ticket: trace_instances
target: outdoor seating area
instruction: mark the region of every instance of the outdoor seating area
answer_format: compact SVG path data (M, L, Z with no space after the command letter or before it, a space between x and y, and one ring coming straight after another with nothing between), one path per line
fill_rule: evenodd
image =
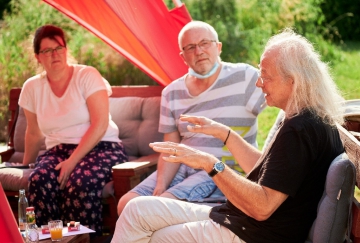
M158 125L160 106L160 97L163 86L112 86L113 93L109 99L110 103L110 112L113 120L119 128L119 137L122 141L129 156L130 162L118 165L113 167L113 181L105 185L103 192L103 208L104 231L109 233L113 232L117 218L117 213L116 208L119 198L133 187L140 182L140 180L155 170L158 156L148 145L152 141L161 141L163 135L158 132ZM9 131L12 135L8 145L8 149L0 153L3 162L21 162L24 151L24 140L26 125L26 120L23 111L18 109L17 103L21 88L14 88L10 91L9 104L9 111L11 115L9 122ZM0 179L7 196L15 217L17 221L18 194L20 189L23 188L27 189L27 181L32 169L7 168L0 170Z
M103 190L104 206L103 216L105 231L111 234L114 230L117 217L116 206L119 198L140 182L144 178L156 169L158 154L154 153L148 145L150 142L162 140L162 134L158 133L158 126L162 86L113 86L113 95L109 98L110 104L110 111L112 118L119 128L120 133L119 137L123 142L131 161L113 167L113 181L107 184ZM360 206L354 196L354 186L360 184L360 144L358 135L360 131L360 119L358 114L348 109L346 119L346 125L338 127L341 137L347 152L339 156L332 163L328 173L324 194L319 204L318 211L318 216L309 234L308 242L316 242L320 240L325 242L337 242L341 239L345 239L347 235L351 235L353 242L360 242ZM15 162L21 162L24 151L24 135L26 127L26 121L23 111L18 109L17 101L21 90L20 88L14 88L10 91L9 108L10 115L9 126L10 139L7 150L0 153L2 161ZM0 170L0 180L5 191L15 217L17 220L17 197L19 188L27 188L27 179L32 169L7 168ZM358 109L359 101L349 101L348 105Z

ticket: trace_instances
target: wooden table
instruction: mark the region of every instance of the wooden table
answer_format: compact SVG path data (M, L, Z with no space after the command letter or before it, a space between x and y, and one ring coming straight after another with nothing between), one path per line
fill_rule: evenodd
M58 243L90 243L90 238L89 233L85 233L87 234L81 234L69 236L62 237L64 238ZM51 238L47 239L45 239L38 242L40 243L52 243L52 242Z

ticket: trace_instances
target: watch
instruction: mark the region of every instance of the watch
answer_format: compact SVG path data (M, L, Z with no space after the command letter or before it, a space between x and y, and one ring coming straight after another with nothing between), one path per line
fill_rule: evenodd
M223 162L219 161L215 163L211 172L208 173L209 176L212 177L221 172L225 169L225 164Z

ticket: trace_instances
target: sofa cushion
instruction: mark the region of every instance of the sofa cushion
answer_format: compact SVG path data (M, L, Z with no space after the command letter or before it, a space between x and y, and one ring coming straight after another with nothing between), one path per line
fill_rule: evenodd
M28 188L28 179L33 169L28 169L8 168L4 168L0 169L0 181L4 190L7 191L18 191L21 189L25 189L27 192Z
M21 162L22 160L22 154L25 150L25 133L27 125L27 123L25 115L23 110L20 106L18 113L18 116L14 132L14 149L18 154L17 158L11 161L16 162ZM42 144L40 150L42 154L44 152L46 148L45 143L45 139L43 139Z
M120 98L109 98L110 109L110 113L114 122L115 122L119 129L119 137L123 143L126 151L129 156L130 161L137 159L139 157L153 154L154 152L149 146L149 142L162 141L163 139L163 134L159 133L158 130L160 107L160 97L141 98L139 97L124 97Z
M306 242L344 242L348 228L352 224L348 224L351 211L352 199L354 194L355 182L355 165L350 161L345 153L343 153L334 159L329 168L326 179L324 193L318 205L317 217L313 224Z
M109 98L110 112L113 120L119 128L119 137L123 143L126 151L129 156L129 160L134 160L142 156L146 156L155 152L148 146L150 142L158 141L162 141L163 137L163 134L159 133L158 129L160 106L160 97L141 98L139 97L123 97L121 98ZM21 162L25 148L24 142L25 138L24 136L27 124L25 115L23 109L20 107L14 133L14 148L15 152L9 160L9 162ZM39 155L45 151L45 141L43 141Z

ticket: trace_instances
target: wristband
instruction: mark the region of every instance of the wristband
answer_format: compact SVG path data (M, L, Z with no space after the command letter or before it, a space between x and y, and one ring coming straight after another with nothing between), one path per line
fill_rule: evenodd
M224 142L224 145L226 145L226 143L229 137L231 130L232 129L229 129L228 134Z

